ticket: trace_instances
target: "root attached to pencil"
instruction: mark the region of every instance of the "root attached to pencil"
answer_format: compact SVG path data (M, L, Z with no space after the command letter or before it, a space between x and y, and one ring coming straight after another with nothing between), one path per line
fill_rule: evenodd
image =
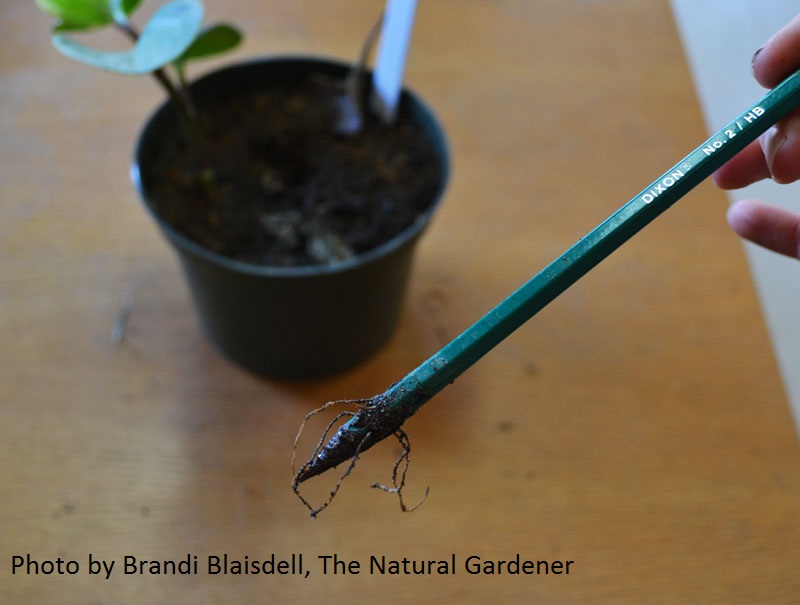
M411 512L417 509L424 501L427 497L429 492L429 487L426 487L425 492L419 501L412 507L407 507L404 501L402 491L405 485L405 480L409 464L410 444L410 440L408 436L401 428L394 433L403 449L393 468L392 477L393 488L378 483L374 483L370 486L390 493L397 493L402 512Z
M292 489L314 518L332 502L345 479L349 476L356 464L361 453L386 436L393 434L403 448L393 467L391 486L373 482L372 487L390 493L397 493L402 512L411 512L421 505L428 494L428 488L418 503L411 507L407 506L403 498L403 491L409 464L410 442L408 435L398 426L387 434L384 426L379 432L380 436L376 439L376 431L367 430L357 442L352 444L353 455L347 461L347 466L323 503L315 508L300 492L299 484L316 474L315 468L325 456L330 443L336 440L338 436L343 434L340 426L333 438L329 440L329 435L340 420L346 418L345 424L349 422L357 422L362 415L380 407L380 401L376 402L376 398L332 401L306 415L302 422L292 447L292 470L293 476ZM326 426L309 459L297 469L297 446L308 419L336 405L357 406L356 411L346 410L339 412ZM341 460L332 466L345 461Z

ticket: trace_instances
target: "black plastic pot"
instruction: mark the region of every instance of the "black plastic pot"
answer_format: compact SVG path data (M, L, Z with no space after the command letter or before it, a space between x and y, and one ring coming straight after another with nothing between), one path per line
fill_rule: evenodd
M346 370L374 354L393 334L401 312L416 243L438 205L447 180L449 165L445 135L432 113L418 97L406 90L401 101L425 128L440 157L443 170L441 185L421 219L391 240L366 253L336 265L287 268L263 266L236 261L211 252L188 239L161 218L148 200L151 181L148 166L163 139L176 133L176 118L171 105L164 103L147 122L136 147L131 177L151 215L178 253L202 325L209 339L229 358L253 373L276 378L299 379L319 377ZM349 65L322 59L285 57L242 63L212 73L191 84L195 99L238 91L244 92L262 90L276 83L298 81L313 72L344 76Z

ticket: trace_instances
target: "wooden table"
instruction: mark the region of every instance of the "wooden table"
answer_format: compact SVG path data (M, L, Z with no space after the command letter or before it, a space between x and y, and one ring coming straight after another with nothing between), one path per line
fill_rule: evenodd
M724 223L725 196L706 183L502 344L406 424L413 448L407 495L412 501L430 485L430 496L417 512L402 514L394 497L368 488L372 481L388 481L397 448L387 444L365 456L331 507L313 521L289 489L291 442L303 414L329 399L370 396L402 377L706 137L667 2L554 2L441 0L420 3L406 81L436 108L450 136L455 170L445 203L422 244L400 330L388 346L366 364L342 376L310 383L281 383L249 376L216 354L198 330L173 254L153 228L126 178L137 128L161 96L152 82L100 74L59 57L46 41L49 22L30 1L0 4L4 33L0 63L2 112L0 241L0 596L7 603L578 603L796 603L800 592L800 449L739 243ZM208 0L209 19L226 18L244 24L248 38L238 57L291 52L353 57L382 4L376 0L340 3ZM212 574L209 556L235 560L303 560L303 574ZM549 574L469 573L478 561L549 562ZM425 574L382 574L370 561L445 561ZM116 345L109 334L123 312L130 311L124 338ZM153 575L170 569L165 560L198 573ZM115 564L107 580L101 561Z

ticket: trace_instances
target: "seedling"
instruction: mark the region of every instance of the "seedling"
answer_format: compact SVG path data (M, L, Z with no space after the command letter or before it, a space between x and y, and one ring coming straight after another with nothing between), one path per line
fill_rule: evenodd
M232 49L240 43L242 35L237 28L227 23L203 27L204 8L201 0L171 0L156 10L140 32L131 20L131 16L140 4L141 0L36 0L38 7L58 20L53 30L52 43L61 53L75 60L100 69L124 75L152 75L184 115L193 115L194 109L186 79L186 65L191 61L216 55ZM121 51L108 51L95 49L78 42L73 33L113 26L133 42L132 48Z

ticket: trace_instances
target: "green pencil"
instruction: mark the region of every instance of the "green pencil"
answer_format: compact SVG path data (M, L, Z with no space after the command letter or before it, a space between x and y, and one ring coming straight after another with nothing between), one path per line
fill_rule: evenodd
M788 113L800 104L800 71L798 71L721 129L644 189L483 317L387 391L370 399L339 428L326 444L320 446L295 475L293 487L362 453L383 439L398 432L404 421L499 343L644 227Z

